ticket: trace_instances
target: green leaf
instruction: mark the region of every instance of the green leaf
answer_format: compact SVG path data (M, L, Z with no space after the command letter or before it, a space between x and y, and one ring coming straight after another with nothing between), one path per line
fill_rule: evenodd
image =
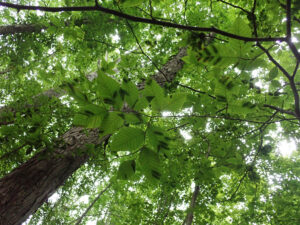
M146 82L146 85L142 93L143 93L143 95L151 105L153 110L156 111L162 111L164 106L166 105L166 102L167 100L165 96L164 91L157 83L157 82L151 79Z
M149 97L147 96L154 97L160 99L164 97L164 91L161 86L157 84L157 82L151 79L146 82L146 85L143 91L142 92L144 97Z
M277 77L278 73L278 68L277 67L274 67L270 70L269 74L268 79L268 81L272 81L273 79Z
M237 59L233 50L231 46L230 45L226 45L214 44L215 45L210 45L199 52L199 56L197 57L198 61L204 64L213 66L222 67L226 67L231 64L236 62L238 60Z
M146 176L147 177L151 180L155 181L160 179L162 175L161 163L160 162L159 155L153 151L148 148L142 148L140 153L139 156L139 163L141 167L142 171Z
M98 128L100 127L104 117L103 115L92 115L94 116L89 116L87 120L87 126L85 127L90 128Z
M104 119L102 125L101 123L100 132L102 136L103 136L107 134L111 134L117 130L121 127L123 126L124 120L119 116L117 112L109 112L107 116Z
M232 32L237 35L248 37L251 37L251 30L248 24L244 22L244 20L242 18L238 17L234 22L232 26Z
M77 87L73 84L69 82L67 83L65 83L64 86L70 96L74 98L78 103L83 104L89 104L88 98L87 98L86 94L82 93L78 87Z
M239 114L243 116L248 114L253 113L256 111L256 105L252 103L249 101L234 101L236 102L231 102L229 103L228 112L230 113Z
M164 135L166 135L166 131L159 127L156 127L152 126L148 128L146 134L149 143L154 149L161 150L169 150L169 138Z
M104 118L107 114L107 110L105 108L92 104L87 104L89 105L85 105L81 108L80 113L76 114L74 118L73 123L76 126L82 126L88 128L96 128L100 127L102 122Z
M281 83L277 80L272 80L271 83L271 87L276 88L278 88L282 86Z
M89 104L85 105L80 108L80 112L83 114L88 115L106 115L107 111L105 108L94 104Z
M76 114L73 121L73 125L78 126L86 127L87 128L98 128L100 127L103 120L103 116L102 115L98 115L88 116L80 114Z
M130 107L132 107L137 103L138 99L138 90L135 84L134 84L130 81L126 79L125 78L122 84L122 89L125 90L124 97L125 101L127 102Z
M143 98L139 98L137 102L134 106L134 110L139 111L143 110L144 109L149 106L149 103L145 97L141 97Z
M266 63L265 60L261 59L262 58L258 58L254 60L240 60L238 66L239 69L244 70L251 71L259 67L265 66Z
M144 122L143 118L140 114L130 113L126 113L124 114L125 118L125 121L129 123L130 124L140 124Z
M169 97L167 103L163 109L163 110L175 112L179 111L182 107L185 102L186 98L186 95L183 93L176 93Z
M165 97L160 97L162 98L155 97L151 102L151 108L153 111L157 111L158 112L163 111L165 106L166 106L168 99Z
M144 143L144 131L141 130L141 129L129 127L124 127L120 129L118 133L113 136L112 142L110 146L113 151L133 151L141 147Z
M117 175L118 178L123 180L127 180L132 177L135 173L136 168L136 164L134 160L129 160L121 163L118 170Z
M251 48L251 43L247 42L246 42L239 40L230 39L229 41L230 47L234 50L235 54L236 57L243 58L248 52Z
M103 72L99 70L98 72L97 83L97 89L96 91L98 96L103 98L107 98L113 100L118 92L120 87L119 83L112 78L104 74Z

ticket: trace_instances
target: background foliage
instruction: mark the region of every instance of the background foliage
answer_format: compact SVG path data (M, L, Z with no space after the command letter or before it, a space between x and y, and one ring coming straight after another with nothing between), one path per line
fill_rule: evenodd
M99 138L111 133L109 141L98 146L87 145L91 156L86 164L77 171L57 193L30 218L29 224L73 224L107 185L111 184L82 219L82 225L92 221L96 224L182 224L192 212L194 224L300 224L299 207L299 152L295 151L290 157L282 157L278 152L278 143L281 139L299 141L299 98L298 89L300 81L299 62L300 6L298 1L263 0L257 1L228 0L208 1L200 0L170 1L127 0L113 1L107 0L97 2L102 7L149 20L152 24L95 10L91 11L82 10L54 12L15 10L0 3L0 27L23 25L32 26L34 31L0 35L0 88L0 104L9 111L1 111L0 120L1 163L0 172L3 176L46 147L51 150L59 143L61 135L73 126L82 126L88 129L99 128ZM182 48L187 48L187 56L183 57L184 66L173 79L161 86L150 78ZM94 1L84 0L35 1L34 5L50 7L96 6ZM22 0L8 2L23 5L33 5L33 1ZM58 93L56 97L48 98L42 93L52 90ZM169 24L183 25L177 28ZM137 86L142 83L144 88Z

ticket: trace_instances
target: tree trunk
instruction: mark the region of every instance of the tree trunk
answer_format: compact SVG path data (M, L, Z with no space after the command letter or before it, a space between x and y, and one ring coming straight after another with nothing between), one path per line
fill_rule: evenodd
M40 32L43 28L42 26L33 24L22 24L20 25L14 25L0 26L0 35L9 35L18 33L33 32Z
M99 140L99 134L97 129L89 130L89 134L86 135L83 128L76 127L71 129L63 135L63 143L51 153L46 149L33 157L25 163L14 170L9 174L0 180L0 225L15 225L20 224L24 221L33 213L56 191L59 186L63 185L67 178L83 164L88 160L88 154L80 154L78 150L86 148L86 143L97 144L109 137L107 135L103 140Z
M196 205L197 196L198 198L200 188L199 185L196 185L193 193L189 208L188 213L183 224L184 225L191 225L193 221L194 214L194 210Z
M87 144L98 144L105 140L109 136L106 136L103 140L99 140L99 134L97 129L90 129L88 136L83 133L84 129L76 127L71 129L63 135L62 139L64 144L62 144L53 151L47 151L47 149L36 155L4 177L0 181L0 225L18 225L22 223L42 205L58 187L64 184L68 177L72 175L80 166L86 162L89 156L86 154L77 154L77 149L84 149ZM176 74L183 66L184 62L180 59L186 55L186 48L182 48L179 53L165 64L159 73L153 76L156 81L162 85L167 81L172 81ZM141 83L140 87L145 86Z

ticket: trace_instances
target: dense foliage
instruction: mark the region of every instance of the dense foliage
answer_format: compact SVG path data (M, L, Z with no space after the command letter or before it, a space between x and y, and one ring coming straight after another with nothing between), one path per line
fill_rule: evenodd
M300 61L300 5L298 0L250 0L196 0L175 1L169 0L105 0L101 1L81 0L32 1L24 0L12 1L0 2L0 89L0 161L0 175L4 176L45 148L51 153L61 142L61 136L73 126L99 130L99 138L109 135L109 140L97 145L86 143L86 148L79 150L73 154L90 154L89 160L69 178L65 184L28 220L29 224L96 224L184 224L271 224L300 224L300 195L299 152L295 151L290 157L283 157L278 151L280 140L293 140L297 145L300 137L299 126L300 116L299 97L300 73L298 69ZM183 68L170 76L166 70L161 71L181 50L186 52L182 58ZM157 74L164 78L163 82L157 79ZM31 5L44 6L38 10Z

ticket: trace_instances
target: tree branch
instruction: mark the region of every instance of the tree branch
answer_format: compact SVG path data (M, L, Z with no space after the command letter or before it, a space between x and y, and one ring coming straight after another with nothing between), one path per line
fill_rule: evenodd
M290 81L290 85L294 96L295 108L296 117L299 119L300 122L300 110L299 99L299 95L296 85L294 81L294 77L293 77L288 81Z
M291 115L295 116L297 115L293 112L288 110L285 110L281 108L274 106L266 104L263 105L263 106L268 108L273 109L282 113Z
M295 57L296 57L297 62L300 62L300 54L298 50L294 44L291 40L288 40L286 41Z
M290 48L297 60L297 62L300 62L300 55L298 50L294 44L291 39L292 36L291 31L291 0L287 0L286 9L286 20L287 18L286 27L287 36L286 39L287 39L286 41L288 44Z
M294 96L295 108L295 113L278 108L273 106L272 105L273 109L277 108L280 112L285 113L296 116L300 121L300 110L299 99L299 95L294 79L294 75L297 71L298 67L296 64L296 67L292 76L271 56L268 50L263 47L260 43L257 43L257 46L263 50L267 55L271 62L272 60L273 64L275 64L278 69L286 76L289 81L290 86L292 90ZM272 108L269 106L268 106L268 107ZM297 63L298 65L298 62Z
M298 50L294 44L291 39L292 35L291 34L291 0L287 0L287 4L285 5L279 2L280 6L286 10L286 34L287 32L286 40L285 40L289 46L291 50L296 58L297 61L300 62L300 54ZM292 19L299 22L299 20L295 17Z
M19 11L22 10L36 10L48 12L59 12L82 11L98 11L112 15L122 18L130 20L130 21L143 23L156 25L165 27L174 28L191 31L209 32L213 32L233 39L241 40L247 42L265 42L282 41L286 41L286 37L268 37L254 38L241 36L223 31L218 29L214 27L201 27L189 26L168 22L140 17L134 16L127 14L111 9L100 6L100 5L96 6L92 6L60 7L56 7L34 6L28 6L10 3L0 2L0 6L2 6L15 9Z
M287 0L286 9L286 29L287 37L287 41L291 41L291 0Z
M230 201L234 198L240 187L243 181L246 177L248 173L248 169L247 171L246 169L243 175L238 182L238 184L235 190L231 195L229 199L225 200L227 201Z
M291 76L277 61L273 58L267 49L263 47L260 43L257 43L257 46L264 51L270 60L284 75L290 80Z
M293 72L292 77L294 79L299 67L299 61L297 61L295 68ZM298 83L295 83L295 86L297 84L298 86Z

